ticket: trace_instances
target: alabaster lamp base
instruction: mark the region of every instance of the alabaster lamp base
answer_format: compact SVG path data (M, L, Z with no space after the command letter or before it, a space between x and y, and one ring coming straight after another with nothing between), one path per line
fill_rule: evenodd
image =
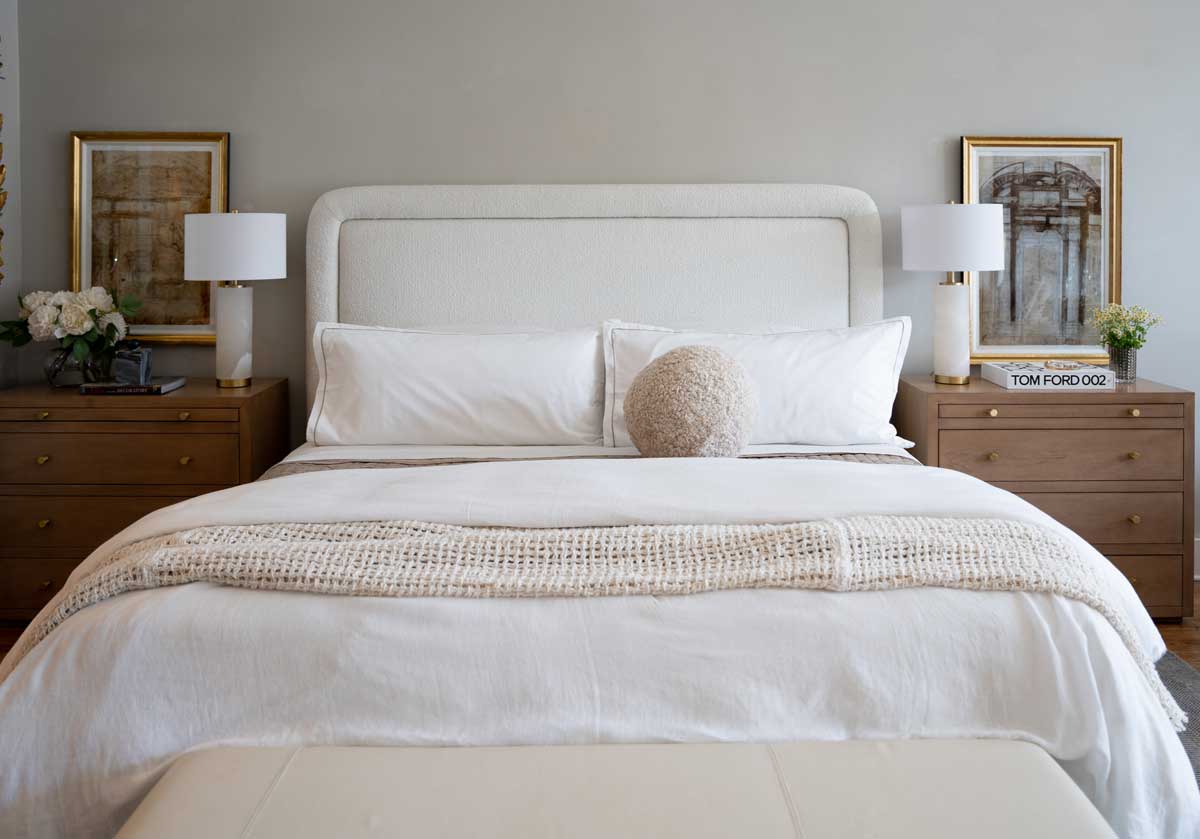
M968 329L969 319L969 289L965 283L943 283L935 287L934 298L934 381L941 384L962 385L970 382L970 350Z
M215 293L216 333L216 382L219 387L232 388L249 386L252 379L252 348L253 288L233 283L218 283Z

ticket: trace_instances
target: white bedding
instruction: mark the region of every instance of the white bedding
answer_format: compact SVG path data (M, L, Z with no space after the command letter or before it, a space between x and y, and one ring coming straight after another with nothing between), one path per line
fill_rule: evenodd
M1186 756L1159 703L1108 621L1078 602L1049 595L926 589L846 594L805 591L730 591L691 596L516 600L378 599L243 590L196 584L122 595L70 617L0 684L0 836L109 836L177 754L216 744L469 744L830 739L853 737L1010 737L1036 742L1057 759L1123 837L1184 837L1200 834L1200 798ZM581 459L308 473L230 489L155 512L104 545L78 573L129 540L205 524L410 518L468 525L553 526L677 523L776 523L861 514L999 517L1058 525L1017 497L959 473L916 467L801 460L644 460ZM1071 535L1120 592L1122 606L1151 657L1162 655L1162 642L1132 589L1109 563Z

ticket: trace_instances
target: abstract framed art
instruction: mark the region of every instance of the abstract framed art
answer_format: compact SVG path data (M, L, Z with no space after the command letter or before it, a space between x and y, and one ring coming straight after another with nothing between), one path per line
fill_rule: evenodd
M970 323L971 361L1018 361L1060 358L1107 363L1107 355L1089 318L1093 310L1121 299L1121 216L1122 142L1120 138L1034 137L962 137L963 202L1003 204L1006 254L1004 270L967 273L971 304Z
M210 344L215 342L215 326L210 284L185 282L183 268L184 214L228 211L229 134L222 132L73 132L73 160L72 289L78 291L96 285L142 300L142 307L130 323L130 336L148 342Z

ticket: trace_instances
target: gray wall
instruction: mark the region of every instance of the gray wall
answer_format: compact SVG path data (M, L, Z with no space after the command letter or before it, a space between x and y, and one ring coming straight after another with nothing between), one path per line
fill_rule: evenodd
M988 4L946 0L672 0L635 2L502 0L21 0L25 287L63 287L68 283L70 196L68 132L73 129L224 129L232 132L232 203L237 209L288 212L290 278L256 288L255 370L292 379L296 434L301 431L304 363L304 227L313 200L330 187L377 183L796 181L862 187L877 200L884 220L887 314L912 314L916 330L907 369L925 372L931 364L931 290L938 277L899 271L898 206L958 198L960 134L1117 135L1126 139L1124 296L1168 317L1141 357L1142 374L1193 388L1200 386L1197 358L1200 293L1189 248L1200 230L1200 179L1193 155L1200 149L1199 3L1188 0L1018 0ZM211 349L162 350L160 366L182 373L211 376ZM31 352L24 372L37 372Z
M0 73L0 110L4 120L0 141L3 145L2 163L7 167L4 189L8 192L7 202L0 217L0 227L4 232L3 246L4 280L0 284L0 321L16 317L22 276L21 263L20 115L19 98L20 82L19 69L18 0L0 0L0 59L3 63ZM0 387L11 385L17 378L17 354L6 345L0 345Z

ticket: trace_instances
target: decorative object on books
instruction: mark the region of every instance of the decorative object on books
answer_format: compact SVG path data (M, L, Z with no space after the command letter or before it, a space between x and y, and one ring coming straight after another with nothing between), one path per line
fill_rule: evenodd
M1122 140L1118 138L962 137L963 203L998 204L1004 206L1006 266L966 274L971 306L971 361L1020 361L1062 357L1107 364L1099 336L1086 317L1092 309L1120 301Z
M131 385L141 385L146 384L151 380L152 370L152 351L150 347L137 346L135 342L130 342L132 346L117 350L112 367L113 380L118 384Z
M286 215L277 213L238 213L235 209L233 213L189 214L185 216L184 279L188 281L217 282L216 299L217 325L216 377L219 387L243 387L250 384L252 373L252 334L253 290L241 282L286 278Z
M72 289L79 292L98 285L138 297L146 304L130 323L131 335L143 341L203 344L214 343L216 330L209 285L185 285L183 259L183 216L189 213L225 212L227 208L229 134L217 132L77 132L72 134L74 176L72 242Z
M688 345L668 351L651 362L637 374L624 397L624 414L629 435L640 453L647 457L737 457L749 442L757 409L754 388L744 368L729 354L714 346Z
M969 382L970 358L968 289L955 272L1004 268L1003 215L1002 206L987 204L950 204L902 207L902 237L903 269L910 271L947 271L947 280L934 290L934 378L938 383L962 385Z
M1109 365L1116 375L1118 382L1133 382L1137 376L1137 351L1145 345L1148 330L1161 322L1161 318L1140 306L1125 307L1117 303L1112 303L1107 306L1095 309L1092 315L1092 324L1099 334L1102 343L1108 351Z
M141 303L136 297L128 296L117 299L103 286L93 286L82 292L60 291L33 291L19 298L19 319L0 322L0 339L18 347L33 341L43 342L56 341L58 345L48 356L42 368L51 386L71 386L107 378L115 354L127 335L127 320L139 310Z
M1071 361L1048 361L1043 363L1039 362L986 362L981 365L981 375L985 380L1011 390L1114 390L1118 379L1113 371L1107 368Z

